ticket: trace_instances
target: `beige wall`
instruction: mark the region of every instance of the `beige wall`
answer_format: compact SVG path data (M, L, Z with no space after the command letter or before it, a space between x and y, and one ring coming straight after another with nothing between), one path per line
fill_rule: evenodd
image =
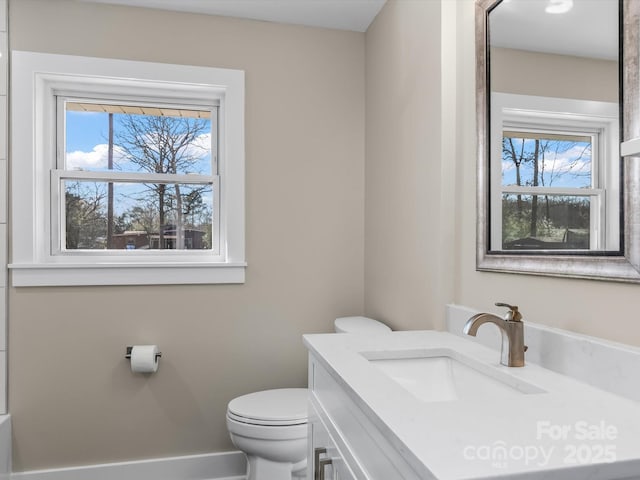
M618 84L618 65L616 61L534 52L503 48L492 48L490 54L491 90L497 92L611 102L619 103Z
M331 331L335 316L363 313L364 157L364 34L150 10L88 4L65 0L10 0L10 25L12 49L233 68L246 70L247 280L245 285L140 287L26 288L10 290L9 406L14 422L14 470L20 470L227 450L232 449L224 423L226 403L234 396L264 388L306 385L306 353L301 340L302 333ZM126 344L159 343L163 353L159 371L148 378L131 374L124 356Z
M385 320L395 329L421 329L441 326L445 302L452 300L452 284L454 272L450 264L449 248L442 250L444 239L451 239L449 206L447 198L450 193L447 161L450 153L441 141L446 129L443 123L442 94L441 39L440 18L443 13L439 1L405 0L390 0L366 32L366 93L365 246L365 310L367 315Z
M640 324L637 313L640 308L640 286L608 282L564 279L521 275L480 272L475 272L475 160L474 88L474 6L472 0L463 0L458 3L457 23L450 23L450 28L457 28L459 76L458 101L465 99L458 120L458 136L463 140L462 153L459 159L462 187L456 210L459 224L461 245L459 250L460 260L457 276L459 280L456 296L457 303L484 310L499 311L493 304L496 300L519 304L526 320L640 346Z

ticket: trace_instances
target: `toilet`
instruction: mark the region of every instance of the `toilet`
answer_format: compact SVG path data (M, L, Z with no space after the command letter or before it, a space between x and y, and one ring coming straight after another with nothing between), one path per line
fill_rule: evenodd
M304 388L287 388L255 392L235 398L228 403L226 421L231 440L235 446L246 454L248 461L248 473L247 480L306 480L307 446L308 390ZM336 333L372 333L376 334L392 332L390 328L378 321L364 317L342 317L335 320L334 324Z
M247 455L248 462L248 480L289 480L306 478L308 392L306 388L289 388L261 391L241 396L229 402L227 412L227 427L233 444Z

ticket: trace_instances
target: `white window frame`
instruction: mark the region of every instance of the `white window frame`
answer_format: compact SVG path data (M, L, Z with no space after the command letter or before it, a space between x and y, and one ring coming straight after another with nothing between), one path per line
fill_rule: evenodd
M590 250L600 250L615 251L619 249L619 185L615 179L619 179L619 106L614 103L499 93L493 92L491 96L491 198L491 212L490 243L492 251L502 250L502 193L508 193L528 195L561 195L590 197ZM592 188L534 187L502 187L502 139L504 130L513 131L583 135L593 137ZM607 163L606 158L615 159ZM565 251L555 248L554 252Z
M12 57L12 251L11 272L13 286L243 283L245 278L244 157L244 71L236 70L13 51ZM194 181L212 182L219 193L217 224L219 250L113 251L63 251L55 246L60 244L60 194L56 191L61 179L71 175L58 167L57 97L75 97L111 101L145 102L214 107L219 108L217 172L205 178L192 177ZM100 180L104 176L98 172L73 172L72 176Z

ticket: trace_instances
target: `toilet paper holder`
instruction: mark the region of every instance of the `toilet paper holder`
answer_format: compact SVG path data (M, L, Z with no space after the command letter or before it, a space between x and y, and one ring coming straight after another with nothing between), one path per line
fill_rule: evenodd
M130 360L133 347L134 346L128 346L127 345L126 350L125 358ZM155 356L155 360L157 360L162 357L162 353L160 352L158 352Z

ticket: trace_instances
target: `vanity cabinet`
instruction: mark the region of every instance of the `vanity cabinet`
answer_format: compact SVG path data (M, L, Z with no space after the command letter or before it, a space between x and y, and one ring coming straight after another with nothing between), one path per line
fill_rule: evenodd
M321 470L325 479L390 480L508 480L525 477L531 480L618 479L639 480L640 464L640 403L530 363L520 369L500 365L498 352L446 332L428 331L408 331L374 335L325 334L305 335L303 340L309 351L309 479L319 480L320 473L313 468L323 460L332 462ZM613 453L607 458L596 455L602 451ZM580 348L584 349L584 340L580 338ZM314 463L314 452L320 454ZM504 408L515 404L520 408Z
M363 410L334 378L320 360L311 353L309 360L309 415L308 480L429 480L431 476L418 475L403 456L398 448L390 443L387 435L372 424Z

